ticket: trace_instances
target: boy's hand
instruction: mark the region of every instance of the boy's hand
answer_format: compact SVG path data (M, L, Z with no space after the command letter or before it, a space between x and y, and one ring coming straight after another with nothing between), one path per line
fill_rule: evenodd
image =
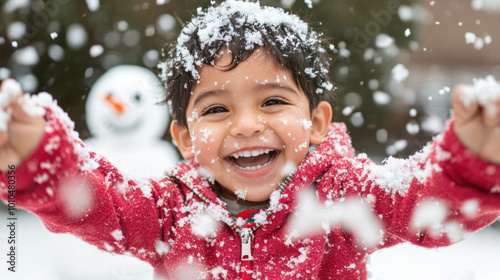
M454 130L457 136L465 146L481 158L495 163L500 164L500 88L495 87L490 87L491 92L485 94L489 96L484 96L482 91L480 97L477 91L477 87L473 87L464 85L458 85L454 91L453 98L453 108L455 117Z
M5 79L0 86L0 171L8 171L8 165L19 164L31 155L40 143L44 133L45 121L43 117L39 116L33 116L29 114L23 109L23 105L26 101L21 88L18 83L11 79Z

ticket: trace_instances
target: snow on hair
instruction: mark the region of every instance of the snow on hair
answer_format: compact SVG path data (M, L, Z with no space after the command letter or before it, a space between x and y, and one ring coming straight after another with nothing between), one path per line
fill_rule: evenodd
M319 102L324 99L325 93L334 89L328 77L329 65L320 35L311 29L308 24L295 15L286 12L280 8L261 6L259 2L253 2L238 0L228 0L217 6L212 6L205 10L199 8L195 17L184 26L176 42L166 46L169 50L162 53L164 57L158 66L162 71L160 76L166 87L166 97L164 102L170 105L173 118L178 121L180 125L186 125L186 110L192 89L199 77L199 69L204 65L214 65L219 57L220 52L224 50L232 56L232 61L229 65L229 71L245 60L257 49L262 48L274 58L278 66L291 71L295 80L308 97L311 109L315 108Z

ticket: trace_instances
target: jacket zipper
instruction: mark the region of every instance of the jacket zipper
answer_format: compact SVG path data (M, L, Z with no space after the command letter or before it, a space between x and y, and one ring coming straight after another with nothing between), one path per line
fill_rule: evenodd
M260 227L260 223L252 227L237 227L234 222L229 226L235 230L240 236L242 245L241 252L241 270L240 274L241 280L251 280L253 272L253 257L251 251L251 244L254 237L253 232ZM208 205L212 202L195 188L190 188L198 197ZM289 175L284 181L280 183L280 192L282 192L291 180L293 177L293 173ZM267 217L272 213L269 209L266 212Z
M252 280L252 275L253 257L251 251L251 244L254 237L252 228L240 228L239 234L241 239L241 269L240 276L242 280Z
M233 223L230 225L240 236L242 245L241 250L241 270L240 274L241 280L251 280L252 278L253 257L251 251L251 243L254 237L253 232L261 225L257 225L251 228L243 227L237 227L235 223ZM203 200L207 204L211 203L209 199L202 194L196 189L192 189L195 194Z

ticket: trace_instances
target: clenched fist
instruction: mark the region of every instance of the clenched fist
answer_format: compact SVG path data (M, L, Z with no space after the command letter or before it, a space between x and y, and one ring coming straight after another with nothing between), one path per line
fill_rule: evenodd
M26 99L19 84L15 81L11 79L5 79L0 86L0 171L6 171L9 165L13 164L18 165L32 154L39 144L44 134L45 121L43 117L30 114L25 109Z
M460 85L454 90L453 103L453 108L455 116L454 129L457 136L466 147L480 157L491 162L500 164L500 86L491 76L484 80L476 81L475 86Z

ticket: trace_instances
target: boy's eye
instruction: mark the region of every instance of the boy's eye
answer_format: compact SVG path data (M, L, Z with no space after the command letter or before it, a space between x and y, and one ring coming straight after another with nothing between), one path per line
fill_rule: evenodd
M228 112L228 111L225 107L217 105L218 106L213 106L209 107L202 112L202 116L205 115L210 114L214 114Z
M288 104L286 101L280 98L271 98L266 100L265 100L262 105L262 107L273 106L273 105Z

